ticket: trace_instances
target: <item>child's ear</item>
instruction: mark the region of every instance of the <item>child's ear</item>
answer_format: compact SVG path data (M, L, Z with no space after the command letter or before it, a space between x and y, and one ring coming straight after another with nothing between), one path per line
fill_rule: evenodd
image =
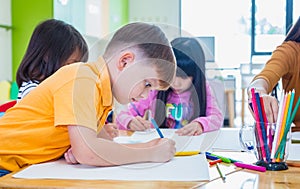
M124 52L119 59L118 66L118 68L120 71L124 69L127 65L132 63L133 62L135 57L133 53L131 52Z

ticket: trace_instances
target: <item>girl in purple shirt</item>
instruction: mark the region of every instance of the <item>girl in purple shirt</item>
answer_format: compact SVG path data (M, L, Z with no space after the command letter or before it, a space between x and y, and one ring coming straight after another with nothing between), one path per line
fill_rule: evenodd
M175 79L170 88L166 91L151 91L146 99L141 99L128 105L127 109L120 112L115 119L120 129L124 129L136 131L142 131L153 127L150 121L144 118L145 113L151 111L150 117L152 115L160 127L161 128L174 128L179 130L175 131L180 135L198 135L202 133L219 129L223 125L224 116L217 104L217 102L205 77L205 57L201 46L195 38L182 37L174 39L171 43L177 62L177 70Z

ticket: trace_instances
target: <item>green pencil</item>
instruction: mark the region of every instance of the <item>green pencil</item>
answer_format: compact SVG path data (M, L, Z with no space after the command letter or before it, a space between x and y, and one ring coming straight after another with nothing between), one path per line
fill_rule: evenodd
M286 140L287 134L290 129L292 123L294 119L300 104L300 97L298 97L298 100L288 122L285 128L283 136L283 140L280 143L275 155L275 157L279 157L278 156L280 152L280 158L283 158L283 155L285 147Z
M219 164L218 162L216 165L216 167L218 172L223 181L224 183L226 178L225 176L224 176L220 169Z
M291 123L292 123L294 119L300 104L300 97L299 95L298 100L293 111L291 116L289 120L289 125L291 125Z

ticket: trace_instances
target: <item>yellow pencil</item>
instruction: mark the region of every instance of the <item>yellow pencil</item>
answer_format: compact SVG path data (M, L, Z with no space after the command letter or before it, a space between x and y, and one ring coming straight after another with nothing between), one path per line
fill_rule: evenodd
M187 156L196 155L200 153L200 151L179 151L181 152L177 152L176 151L175 156Z

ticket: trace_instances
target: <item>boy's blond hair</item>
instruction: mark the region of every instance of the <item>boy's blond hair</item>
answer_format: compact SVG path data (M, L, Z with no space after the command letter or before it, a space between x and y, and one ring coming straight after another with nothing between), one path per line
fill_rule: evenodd
M159 80L160 89L163 90L168 88L173 80L176 70L176 60L173 53L172 48L167 38L162 30L157 26L145 23L137 22L128 24L121 28L115 33L105 49L104 56L109 58L122 51L129 48L136 48L143 53L144 57L151 60L148 66L154 66L158 74Z

